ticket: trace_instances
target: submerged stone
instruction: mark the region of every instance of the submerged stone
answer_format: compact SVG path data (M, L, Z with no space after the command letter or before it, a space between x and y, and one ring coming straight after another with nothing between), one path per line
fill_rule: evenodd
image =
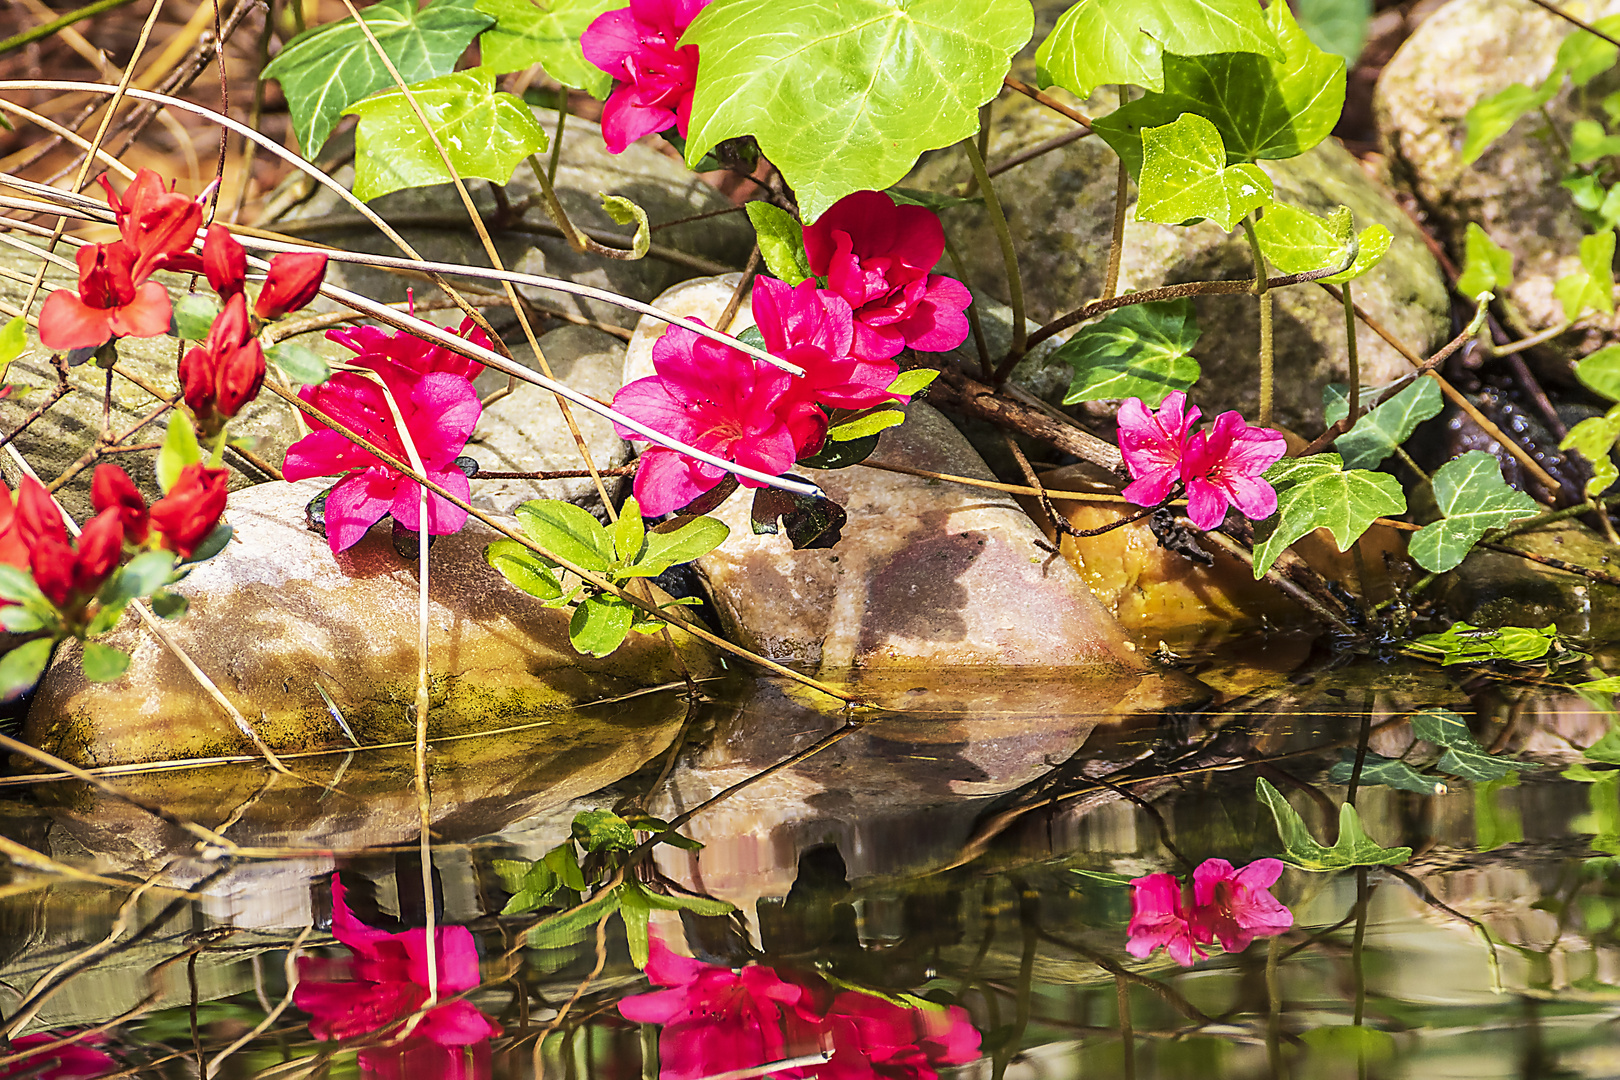
M417 566L394 553L386 521L350 550L336 556L305 524L305 505L327 485L318 480L263 485L233 494L226 516L237 533L222 555L199 567L175 589L190 598L191 612L166 627L177 642L276 750L310 749L347 743L333 710L364 744L413 738L418 665ZM474 732L522 717L543 718L586 702L683 679L681 664L699 678L713 667L707 648L680 634L681 660L675 659L661 636L631 634L618 651L603 659L579 655L567 641L568 611L549 608L513 587L484 561L483 548L500 534L472 519L459 533L436 540L430 559L430 733L438 735ZM132 653L130 672L115 682L97 685L83 679L76 644L63 647L32 704L25 734L28 741L76 763L101 765L252 752L248 741L173 655L130 613L105 642Z
M1452 616L1473 625L1488 627L1511 626L1542 627L1555 623L1560 632L1588 644L1620 640L1620 587L1502 552L1477 547L1454 572L1444 576L1444 601ZM1564 521L1502 539L1503 546L1620 577L1620 550L1577 522Z

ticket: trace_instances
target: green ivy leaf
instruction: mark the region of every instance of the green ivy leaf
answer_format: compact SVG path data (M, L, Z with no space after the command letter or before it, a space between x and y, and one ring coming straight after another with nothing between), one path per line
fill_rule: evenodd
M1562 451L1575 450L1591 464L1593 474L1586 484L1585 495L1591 497L1602 494L1620 478L1620 471L1614 463L1611 452L1620 437L1620 405L1615 405L1604 416L1589 418L1578 423L1558 445Z
M166 494L176 481L186 465L202 462L203 456L191 419L184 410L176 409L171 412L163 444L159 451L156 463L156 474L160 489Z
M1298 0L1295 6L1299 24L1312 41L1321 48L1344 58L1348 64L1355 64L1364 44L1373 6L1371 0Z
M900 373L886 389L890 393L910 398L920 394L929 387L941 373L935 368L914 368Z
M1465 117L1466 133L1460 156L1460 164L1466 167L1476 161L1493 142L1508 132L1521 117L1546 105L1556 93L1561 83L1562 74L1556 71L1542 86L1533 88L1520 83L1511 84L1497 93L1482 99L1469 109Z
M1539 512L1542 507L1526 494L1506 485L1495 455L1483 450L1470 452L1448 462L1432 477L1433 494L1444 519L1426 525L1410 538L1408 550L1412 558L1430 572L1439 573L1453 569L1488 530L1504 526Z
M1249 210L1271 204L1272 182L1258 167L1251 164L1226 165L1226 153L1218 130L1206 118L1187 112L1171 124L1143 129L1143 154L1137 220L1176 224L1207 218L1230 231Z
M1076 371L1063 403L1138 397L1155 408L1168 393L1187 390L1200 377L1201 367L1190 353L1201 335L1191 302L1188 298L1133 305L1108 312L1102 319L1079 330L1052 355L1051 360L1070 363Z
M263 71L263 78L280 80L303 155L313 159L348 106L393 83L393 79L353 18L309 29L289 42ZM438 0L419 10L414 0L379 0L359 13L407 85L450 73L468 45L494 20L476 10L471 0Z
M1410 860L1413 851L1408 847L1384 848L1368 837L1355 807L1347 803L1340 805L1339 839L1331 848L1323 846L1312 837L1303 820L1274 786L1262 777L1255 782L1260 802L1272 811L1279 836L1284 846L1284 859L1302 869L1314 872L1332 871L1359 866L1396 865Z
M1574 321L1588 306L1609 314L1614 312L1613 296L1614 286L1612 265L1615 247L1615 231L1607 230L1582 238L1579 245L1579 256L1582 269L1560 279L1555 283L1554 294L1562 303L1567 320Z
M729 536L729 528L717 518L700 516L685 521L677 528L661 526L647 534L645 550L641 559L632 568L635 576L656 576L676 565L690 562L715 549Z
M433 126L455 172L462 178L478 177L505 185L522 159L547 147L547 136L528 105L516 96L494 90L494 76L484 69L472 69L412 84L409 88ZM354 196L367 201L403 188L451 182L452 177L402 90L396 87L374 95L343 110L361 118L356 137Z
M564 591L552 568L522 544L509 540L498 540L485 547L485 560L514 586L528 594L544 600L554 600L563 596Z
M1304 458L1283 458L1263 475L1277 490L1278 512L1269 524L1257 528L1257 538L1264 534L1254 549L1254 577L1260 579L1286 547L1314 529L1324 527L1330 530L1340 551L1344 551L1367 530L1376 518L1405 512L1406 503L1401 486L1394 476L1363 470L1344 471L1340 455L1328 453Z
M1423 795L1445 794L1445 784L1421 773L1405 762L1368 752L1364 756L1360 780L1361 785L1379 785ZM1356 754L1353 749L1345 749L1342 760L1330 768L1329 779L1335 783L1347 783L1353 774Z
M607 573L615 559L614 543L606 528L592 515L580 506L560 500L531 500L520 505L514 512L526 535L538 545L557 556L595 573Z
M1254 226L1265 257L1279 270L1287 274L1304 273L1342 265L1350 255L1350 244L1355 243L1354 259L1348 269L1318 280L1331 284L1339 284L1356 279L1374 268L1387 252L1393 238L1391 232L1381 224L1371 225L1354 238L1350 210L1341 206L1324 218L1283 203L1273 203Z
M614 596L590 596L581 601L576 608L569 625L570 642L578 652L604 658L616 650L629 632L635 609L623 601Z
M1613 401L1620 401L1620 345L1610 345L1602 348L1584 358L1575 365L1575 373L1580 382L1596 393Z
M124 651L93 641L86 641L83 646L82 657L82 665L86 679L92 682L102 683L115 681L127 671L131 661L130 655Z
M1444 666L1467 663L1472 664L1500 661L1527 664L1545 657L1555 643L1557 635L1556 625L1550 625L1540 629L1520 627L1480 628L1459 621L1443 633L1423 635L1408 642L1408 648Z
M24 316L16 316L9 320L0 331L0 383L4 382L6 372L10 363L22 354L27 344L27 324Z
M1168 54L1183 57L1217 53L1254 53L1281 61L1283 54L1259 6L1251 0L1081 0L1062 15L1035 55L1045 84L1057 84L1085 99L1102 84L1132 84L1163 92Z
M34 686L38 681L50 659L54 642L49 638L39 638L20 645L0 657L0 699L10 699Z
M580 46L581 35L596 18L608 9L621 6L617 0L547 0L539 5L531 0L475 0L476 9L496 21L479 39L481 64L495 74L524 70L537 62L556 82L584 90L597 99L605 99L612 87L612 77L586 60Z
M1556 84L1561 83L1563 73L1567 73L1576 87L1584 86L1594 78L1615 66L1618 51L1614 45L1584 30L1577 30L1564 39L1557 52L1554 69L1547 81ZM1620 16L1610 14L1591 23L1594 28L1612 37L1620 33Z
M638 845L633 830L625 819L604 808L579 812L575 815L571 829L571 838L588 852L611 851L631 851Z
M1284 55L1278 60L1247 51L1163 56L1163 92L1151 91L1093 122L1093 130L1113 147L1134 175L1140 175L1144 129L1171 123L1186 112L1211 120L1221 135L1229 162L1294 157L1328 137L1343 110L1346 61L1317 48L1299 27L1285 3L1268 6L1264 17Z
M1587 164L1602 158L1620 153L1620 136L1609 136L1602 125L1593 120L1583 119L1573 123L1569 136L1569 159L1572 164Z
M899 425L904 422L905 414L900 408L885 408L874 410L856 418L829 428L826 434L826 440L833 442L845 442L863 439L876 435L882 431Z
M1439 771L1476 783L1483 783L1518 774L1516 768L1482 752L1447 750L1437 765Z
M602 193L601 198L604 209L615 222L626 225L634 223L636 227L632 240L630 262L645 257L650 249L651 235L651 228L647 213L637 204L628 198Z
M293 384L313 386L321 385L333 374L325 359L307 347L290 342L280 342L264 352L266 361L278 367Z
M682 44L698 47L703 57L693 97L685 150L689 166L721 140L750 133L795 192L805 221L812 221L841 197L857 190L887 188L905 176L923 151L947 146L977 132L979 106L997 95L1014 54L1027 42L1034 24L1030 0L844 0L718 0L700 12L682 38Z
M1494 243L1479 225L1469 222L1466 232L1464 269L1457 282L1457 290L1466 297L1473 298L1484 292L1491 292L1498 296L1504 295L1513 283L1513 257L1510 252Z
M1411 723L1413 737L1441 746L1446 751L1437 766L1442 772L1478 783L1501 779L1516 771L1516 766L1491 756L1477 743L1464 717L1449 710L1427 710L1412 716Z
M1335 448L1340 454L1347 469L1374 469L1409 438L1418 425L1440 413L1443 407L1443 398L1437 382L1421 376L1389 400L1364 414L1350 430L1335 441ZM1331 383L1324 393L1325 419L1331 425L1348 416L1348 399L1342 387Z
M811 276L803 239L803 226L789 213L767 202L753 201L746 204L746 211L755 229L762 259L773 276L791 285L796 285Z

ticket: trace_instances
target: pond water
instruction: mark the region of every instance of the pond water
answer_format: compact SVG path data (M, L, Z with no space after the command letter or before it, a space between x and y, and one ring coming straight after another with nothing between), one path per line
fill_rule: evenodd
M1280 636L1221 654L1186 654L1165 678L1124 687L1005 675L964 686L916 685L910 711L854 716L821 710L793 685L742 679L706 685L693 705L679 686L431 745L430 875L424 875L411 746L288 757L291 777L248 763L192 763L102 776L105 786L19 775L0 779L0 830L13 864L0 890L0 1010L14 1040L0 1075L188 1077L830 1077L1515 1077L1620 1075L1620 774L1593 745L1610 730L1610 698L1573 694L1526 668L1491 670L1332 654L1302 638ZM1132 956L1133 878L1176 874L1171 899L1198 901L1179 884L1211 858L1241 866L1285 852L1275 816L1257 796L1257 780L1280 790L1318 842L1333 842L1348 798L1372 843L1412 850L1398 866L1283 871L1270 891L1290 916L1235 952L1206 932L1189 968L1160 951ZM610 821L600 810L673 819L700 850L660 842L640 858L603 846L583 867L649 911L653 985L634 964L624 916L561 891L532 912L502 915L516 884L509 861L537 860ZM398 1021L425 1003L424 876L432 879L440 1004L404 1032ZM1419 735L1461 721L1465 739L1448 750Z

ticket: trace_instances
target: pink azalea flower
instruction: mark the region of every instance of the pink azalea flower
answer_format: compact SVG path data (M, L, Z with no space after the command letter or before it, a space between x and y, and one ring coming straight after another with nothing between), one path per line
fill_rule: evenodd
M654 429L701 450L775 476L787 471L799 457L818 448L826 432L826 417L813 402L793 392L794 377L730 347L674 325L653 345L655 376L634 381L620 389L613 400L614 408ZM722 469L656 445L642 451L633 490L644 514L659 515L677 510L720 483L726 474ZM619 435L627 439L640 439L636 433L620 427ZM739 477L744 486L759 487L761 482Z
M353 953L348 961L302 956L298 961L300 981L294 993L294 1005L311 1014L310 1029L322 1041L346 1039L382 1030L417 1011L427 1000L429 945L424 927L393 934L365 925L349 909L340 877L332 875L333 935ZM383 1078L488 1076L488 1040L503 1030L467 1000L457 1000L435 1007L421 1019L409 1037L396 1046L363 1049L359 1056L363 1072ZM479 985L478 957L471 933L462 926L436 927L432 949L437 958L439 995L448 997ZM473 1071L466 1070L465 1047L473 1047ZM481 1051L484 1068L480 1074L477 1065Z
M1181 464L1186 448L1189 431L1201 414L1196 407L1188 408L1186 393L1174 392L1165 397L1157 412L1150 412L1140 398L1127 398L1118 411L1118 443L1124 461L1134 481L1122 491L1127 500L1139 506L1156 506L1164 501L1181 477Z
M1156 873L1132 880L1132 915L1127 928L1127 951L1134 957L1145 958L1162 945L1177 964L1191 967L1195 956L1202 959L1207 955L1199 948L1194 936L1193 927L1183 908L1182 888L1176 877L1168 873Z
M418 376L431 373L449 373L469 379L475 379L484 369L481 364L437 344L403 331L390 333L374 326L359 325L327 331L326 337L357 353L354 364L373 369L392 382L408 383ZM463 320L457 333L470 342L485 348L492 347L488 336L470 317Z
M44 1050L0 1068L0 1077L26 1076L36 1080L91 1080L121 1071L121 1066L112 1056L91 1047L95 1044L106 1044L110 1038L104 1034L90 1036L54 1050ZM2 1056L11 1056L58 1042L76 1033L71 1029L60 1029L55 1031L35 1033L10 1040L9 1051Z
M851 355L855 337L853 312L848 302L832 290L818 289L810 278L793 287L777 279L761 276L754 283L751 305L755 320L768 351L803 368L806 374L794 383L795 392L833 408L863 409L897 398L885 390L899 374L899 365L890 359L866 359Z
M418 529L420 488L342 435L310 421L318 429L288 448L282 472L288 481L346 473L326 501L327 538L334 553L350 548L383 516L390 513L403 528ZM429 478L465 501L470 497L470 480L453 464L479 421L482 408L471 381L453 373L428 373L408 383L390 384L405 424ZM320 386L304 387L299 396L402 462L410 462L380 385L357 373L338 373ZM428 497L428 533L439 536L456 532L466 522L466 512L431 492Z
M944 232L937 215L927 208L911 205L896 206L885 193L864 190L844 197L804 230L805 247L812 273L826 277L829 287L845 299L855 313L856 354L869 359L888 359L908 346L921 351L946 351L962 344L970 330L964 311L972 300L968 289L956 279L929 273L944 251Z
M872 1080L877 1077L910 1080L937 1080L937 1066L966 1064L977 1058L981 1039L960 1007L906 1007L876 995L854 991L843 991L834 997L823 1022L830 1029L833 1057L825 1066L794 1072L821 1080Z
M1278 859L1255 860L1236 872L1230 863L1222 859L1207 859L1193 873L1195 908L1193 919L1200 940L1217 940L1228 953L1242 952L1257 937L1277 936L1292 927L1294 920L1291 912L1271 895L1269 890L1281 874L1283 865Z
M1222 522L1229 504L1234 504L1250 520L1263 520L1276 512L1277 500L1275 490L1261 475L1286 454L1286 441L1279 431L1249 426L1236 411L1221 414L1208 432L1198 432L1189 439L1182 463L1182 477L1187 489L1190 519L1199 529L1212 529Z
M608 150L616 154L640 137L675 127L682 138L686 137L699 58L696 46L679 47L680 37L709 0L630 0L629 7L608 11L597 17L580 37L583 56L618 82L605 104L600 124Z

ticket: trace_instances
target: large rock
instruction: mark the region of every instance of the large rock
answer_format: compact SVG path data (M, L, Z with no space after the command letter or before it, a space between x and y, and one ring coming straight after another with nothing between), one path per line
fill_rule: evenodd
M641 260L622 261L576 252L558 236L542 233L551 223L538 204L527 213L525 230L495 230L496 203L487 183L477 182L469 187L507 269L565 279L646 301L679 280L745 263L754 238L745 214L724 215L660 230L653 235L658 251ZM644 209L653 225L729 208L731 204L678 161L638 142L618 155L608 153L596 124L572 118L567 126L555 185L559 200L576 226L600 230L628 240L627 228L614 222L601 207L602 193L624 196ZM390 222L425 259L480 266L490 265L477 233L471 228L458 194L449 184L400 191L371 201L370 207ZM323 187L273 228L355 250L399 257L400 251L338 195ZM395 274L351 264L333 265L331 281L387 303L404 300L408 285L423 294L422 284ZM633 327L638 316L614 304L526 287L519 289L532 302L615 325ZM515 207L539 191L526 163L506 186L506 197ZM535 114L550 135L555 131L555 113L541 109ZM347 165L332 175L346 186L352 183L353 170ZM482 283L499 291L498 282Z
M1591 644L1620 640L1620 587L1498 551L1475 548L1454 573L1444 576L1446 606L1454 617L1478 626L1544 626L1555 623L1562 633ZM1620 563L1620 550L1578 522L1566 521L1503 539L1503 546L1611 574Z
M1557 279L1578 269L1578 242L1589 231L1569 192L1560 187L1568 164L1566 153L1540 133L1547 121L1537 112L1526 116L1470 166L1461 164L1466 112L1479 101L1516 82L1537 86L1551 71L1560 42L1572 32L1571 24L1529 3L1499 3L1492 0L1454 0L1423 22L1384 69L1374 97L1379 126L1396 178L1410 186L1453 253L1461 256L1467 224L1474 222L1515 257L1514 284L1502 301L1512 329L1528 334L1563 323L1563 310L1552 290ZM1620 83L1611 72L1573 94L1567 85L1547 107L1560 132L1567 134L1572 121L1584 117L1607 121L1600 101ZM1587 315L1588 331L1564 336L1559 343L1570 355L1592 351L1620 327L1614 317ZM1591 20L1620 10L1614 0L1581 4L1581 16Z
M1067 564L1044 547L1040 533L1010 496L860 465L837 471L801 470L849 513L842 540L832 549L794 551L785 535L754 535L748 521L752 494L743 490L715 513L732 529L728 541L698 563L734 640L769 656L834 672L918 671L963 668L1052 668L1123 674L1142 670L1115 623ZM885 433L872 462L992 480L982 461L950 423L923 402L913 402L906 423ZM659 306L716 324L737 282L729 276L685 283L659 298ZM627 356L626 382L650 373L651 346L665 326L649 317L638 327ZM733 331L749 322L745 301Z
M323 539L304 527L304 505L325 486L318 480L264 485L233 494L227 517L238 533L224 553L195 570L177 589L191 599L191 612L169 628L175 640L277 750L331 746L344 740L316 685L325 688L355 734L366 744L412 737L418 662L418 589L414 564L394 554L386 522L350 550L334 557ZM662 637L635 634L605 660L576 654L567 640L568 612L547 607L515 589L483 561L483 548L499 534L471 520L461 532L435 542L430 565L431 733L438 735L472 731L526 717L556 717L575 705L683 678ZM131 615L106 641L134 655L129 674L111 684L90 684L82 678L76 646L67 646L49 671L31 708L26 734L30 742L77 763L99 764L235 754L249 743L166 648ZM712 667L706 650L680 638L686 666L696 674Z
M1117 157L1099 138L1083 138L1001 174L995 181L1017 248L1028 316L1042 323L1101 296L1111 241ZM1449 333L1449 308L1444 281L1418 230L1388 195L1341 146L1331 140L1297 158L1259 163L1273 180L1278 200L1321 214L1345 204L1354 212L1358 229L1377 221L1394 232L1395 242L1380 265L1354 284L1357 301L1421 354ZM1321 427L1320 385L1346 379L1347 355L1342 308L1317 286L1307 284L1277 292L1274 302L1274 339L1279 372L1275 404L1277 422L1304 431ZM1125 292L1200 280L1253 278L1250 248L1240 231L1229 234L1208 221L1189 227L1137 222L1129 209L1119 287ZM1194 304L1203 334L1193 352L1203 366L1203 377L1192 393L1208 414L1235 408L1253 416L1258 402L1258 305L1251 295L1197 297ZM974 294L1008 301L1005 271L995 235L983 208L967 205L946 210L943 221L963 257ZM997 161L1073 129L1072 121L1027 101L999 102L989 157ZM1409 364L1393 349L1363 328L1357 336L1363 383L1383 384L1409 371ZM914 171L908 183L936 191L952 191L969 176L960 152L940 152Z

